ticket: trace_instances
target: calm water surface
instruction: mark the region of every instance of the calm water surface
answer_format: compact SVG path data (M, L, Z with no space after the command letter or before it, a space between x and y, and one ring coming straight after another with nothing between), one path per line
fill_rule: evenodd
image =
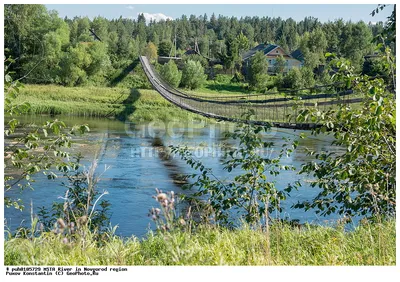
M99 191L106 191L110 194L103 197L111 203L111 225L118 225L117 235L126 236L143 236L149 229L154 228L148 215L150 207L157 207L157 203L152 197L155 193L155 187L164 191L174 191L178 193L187 193L181 189L181 184L176 180L177 175L193 172L186 164L177 157L167 160L163 159L162 146L177 145L186 145L207 167L211 167L219 179L232 179L232 175L222 169L222 149L237 145L224 137L224 133L235 129L233 124L226 123L208 124L198 121L162 123L158 122L144 123L126 123L114 120L103 119L68 117L58 117L69 126L76 124L88 123L91 129L90 134L77 138L74 150L82 152L85 157L83 163L88 167L95 155L99 154L97 171L101 179L97 187ZM30 225L30 202L35 214L41 206L50 208L52 203L64 195L66 188L61 185L63 179L49 180L43 176L37 175L33 184L34 190L25 190L22 194L11 191L5 195L22 198L26 207L22 213L12 208L5 208L5 218L8 229L15 230L19 225ZM299 176L296 171L285 171L275 178L277 187L283 189L289 183L293 183L297 180L302 180L303 187L297 191L293 191L291 196L284 204L285 211L282 216L304 221L322 223L328 219L334 219L339 216L333 215L328 218L320 218L312 211L306 212L289 208L295 202L313 198L319 191L314 188L310 188L304 176ZM330 146L330 141L328 137L300 139L299 148L289 157L282 160L282 164L291 164L298 168L306 161L312 159L306 155L305 147L318 151L329 149L334 150L340 150ZM281 149L283 142L283 136L299 140L298 136L302 131L297 130L273 129L265 135L263 139L275 142L274 149L262 153L273 157ZM29 116L24 118L24 123L41 123L50 118L43 116Z

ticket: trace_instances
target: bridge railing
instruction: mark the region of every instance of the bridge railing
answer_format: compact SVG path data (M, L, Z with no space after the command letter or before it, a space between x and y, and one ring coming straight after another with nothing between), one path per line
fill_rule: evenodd
M153 87L167 100L183 109L208 117L230 121L238 121L244 113L251 109L254 111L254 123L260 124L271 123L275 126L280 127L308 128L314 126L313 124L298 124L294 120L298 113L299 108L310 107L318 107L325 110L329 107L334 107L340 104L356 103L361 101L361 97L353 97L354 93L350 90L332 94L319 94L300 96L296 95L291 97L276 96L273 98L265 95L263 100L259 95L247 95L231 96L216 95L212 97L204 96L190 95L172 87L163 80L145 56L141 56L140 59L145 73Z

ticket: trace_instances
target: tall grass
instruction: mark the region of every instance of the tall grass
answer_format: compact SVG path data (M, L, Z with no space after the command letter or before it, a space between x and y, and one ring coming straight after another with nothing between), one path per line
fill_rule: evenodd
M268 234L260 230L253 230L247 227L236 230L231 230L213 227L201 227L196 232L180 231L173 231L169 233L149 233L146 239L140 240L134 237L126 239L110 234L100 242L94 242L92 234L88 233L84 236L78 237L72 242L67 242L57 234L45 233L37 238L29 239L13 238L5 241L4 248L5 265L392 265L396 265L395 234L395 219L379 223L363 223L351 231L345 231L342 224L334 227L314 226L306 225L300 228L281 223L276 223L271 226Z
M144 90L115 87L65 87L53 85L26 85L21 91L15 103L29 102L31 106L30 114L51 114L56 115L60 114L67 115L98 117L115 117L132 121L149 121L158 120L167 121L171 120L206 119L181 109L170 103L163 98L154 90Z

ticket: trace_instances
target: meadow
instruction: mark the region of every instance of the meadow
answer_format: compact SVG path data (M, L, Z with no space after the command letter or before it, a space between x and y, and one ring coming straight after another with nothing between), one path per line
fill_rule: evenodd
M304 225L300 227L295 227L279 222L271 225L268 233L259 229L255 230L245 226L235 230L230 230L213 226L199 226L196 231L181 230L177 229L167 233L150 233L142 240L134 237L128 238L123 238L116 236L111 232L104 235L102 241L93 240L94 234L87 232L68 238L60 234L44 233L38 237L28 238L12 238L4 241L4 265L11 265L304 265L396 265L395 219L376 223L363 223L349 231L345 231L343 224L339 223L333 226L320 226Z

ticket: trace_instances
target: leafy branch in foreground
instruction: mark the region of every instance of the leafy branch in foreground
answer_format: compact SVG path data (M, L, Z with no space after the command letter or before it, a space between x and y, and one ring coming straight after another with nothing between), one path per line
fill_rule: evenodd
M322 189L318 195L310 201L299 202L295 207L307 209L316 209L317 214L328 215L335 212L350 216L364 216L370 218L377 216L391 216L395 214L396 200L396 124L395 119L396 115L394 94L388 91L383 79L371 79L366 76L360 77L352 74L350 65L346 61L333 60L339 70L346 70L346 74L341 73L337 74L337 79L351 81L354 85L355 90L360 92L364 96L361 109L355 109L347 105L341 105L338 110L331 110L324 112L314 109L304 109L296 119L300 122L308 121L320 123L321 127L313 130L313 135L322 134L331 134L334 138L332 145L344 148L343 152L324 151L310 154L315 155L316 160L303 165L300 173L311 175L316 178L311 185Z
M232 133L226 135L237 143L236 147L228 151L225 155L223 165L224 169L235 174L232 180L221 180L217 178L211 169L206 167L190 153L186 147L177 147L171 146L172 152L179 155L189 165L201 173L189 175L195 180L187 187L196 189L193 197L199 199L205 199L214 212L216 221L221 224L231 226L238 222L235 218L244 218L249 224L260 224L264 216L267 221L273 211L282 211L281 203L288 195L293 187L289 184L287 188L280 190L275 186L275 182L268 179L267 175L277 176L283 170L294 170L293 165L280 165L280 160L285 154L289 154L291 150L297 147L298 141L293 142L291 149L286 148L287 144L284 145L282 150L273 156L274 142L263 141L261 133L269 130L270 126L257 126L249 122L239 124L237 129ZM252 113L247 113L244 119L249 120Z
M69 171L71 167L68 161L69 157L69 153L64 149L71 148L72 137L77 134L82 134L90 130L88 125L77 125L68 130L63 122L56 119L55 120L47 121L41 126L37 126L29 129L23 128L16 116L28 113L30 107L29 103L16 104L15 100L23 84L19 81L11 78L12 73L8 71L9 67L15 60L8 58L4 60L5 66L4 88L5 116L10 119L6 123L4 132L5 138L4 152L5 176L4 183L6 192L13 188L17 188L21 190L31 186L34 181L30 176L41 171L50 179L58 177L54 172L50 171L51 167L63 172ZM23 209L23 202L19 199L15 199L5 196L4 202L6 207L13 206L18 209ZM11 167L17 176L13 175L7 171L7 167Z

